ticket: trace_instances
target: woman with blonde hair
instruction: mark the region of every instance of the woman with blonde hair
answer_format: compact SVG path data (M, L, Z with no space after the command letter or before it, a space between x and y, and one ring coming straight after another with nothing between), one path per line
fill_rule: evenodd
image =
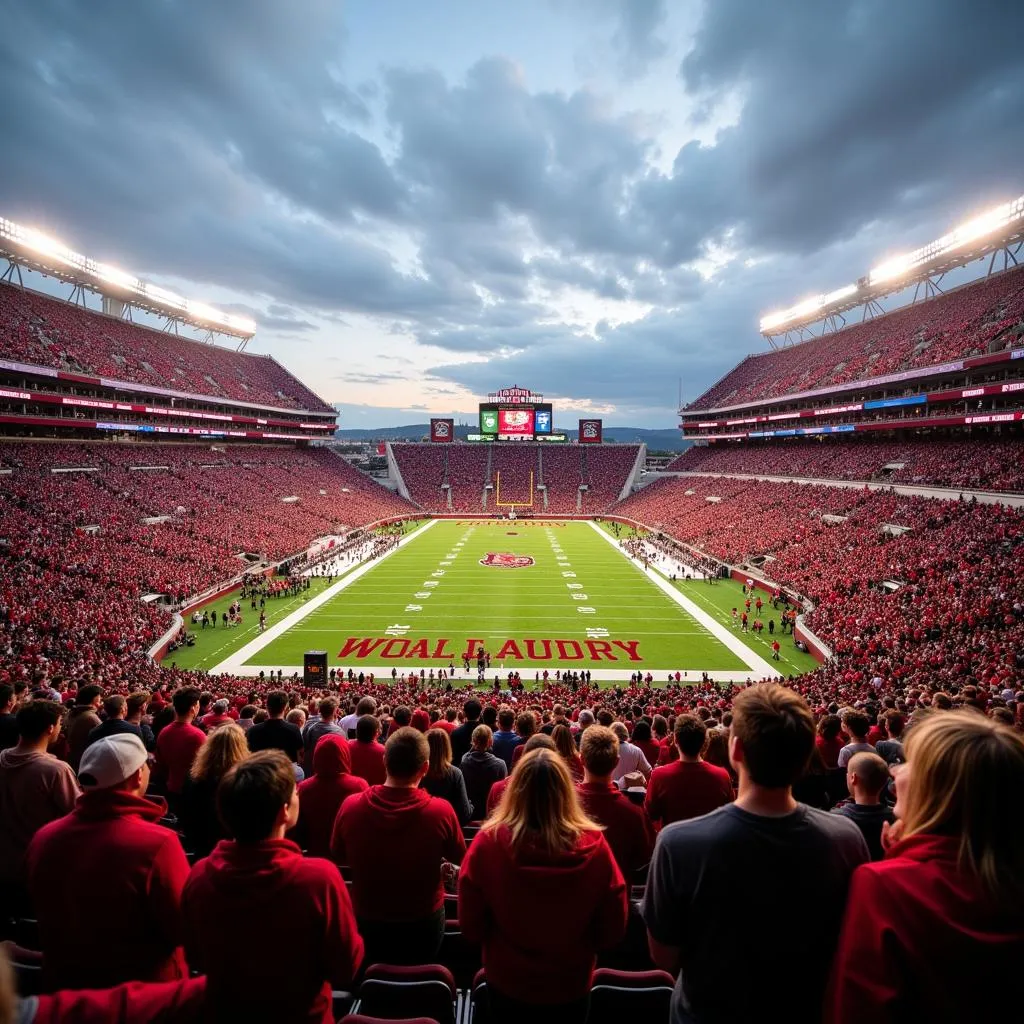
M427 773L419 785L433 796L443 799L452 806L458 818L460 825L466 825L472 818L473 808L468 797L465 781L461 770L452 764L452 748L448 733L442 728L433 727L425 731L429 749L429 765Z
M179 809L179 818L188 851L195 854L197 859L208 855L219 840L228 836L217 815L216 794L219 783L228 770L248 756L249 752L245 731L235 723L225 723L209 733L195 758L183 788Z
M584 768L582 760L579 755L572 733L566 725L557 725L551 735L559 754L565 763L575 784L582 783L584 776Z
M533 1024L581 1024L586 1020L590 985L597 952L618 944L626 934L628 903L625 882L600 827L583 813L569 770L559 753L537 748L521 758L496 810L469 847L459 877L459 920L467 939L482 943L491 1019L496 1024L527 1019ZM558 926L538 926L523 913L530 906L544 907L544 918Z
M1008 984L1024 959L1024 736L973 711L936 712L911 729L905 746L906 764L892 768L896 786L896 825L882 831L886 859L858 867L854 873L835 963L828 1010L831 1022L995 1020L1005 1012Z

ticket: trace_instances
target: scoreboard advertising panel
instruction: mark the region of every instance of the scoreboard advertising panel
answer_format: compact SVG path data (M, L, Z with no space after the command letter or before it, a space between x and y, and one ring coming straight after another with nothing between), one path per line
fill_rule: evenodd
M454 419L446 419L432 418L430 421L430 438L431 442L450 442L454 440Z
M602 443L603 421L600 419L579 419L579 425L578 440L580 444L589 443Z
M489 401L479 406L479 433L482 438L501 441L529 441L556 436L553 429L553 406L543 401L543 396L521 388L505 388L488 396Z

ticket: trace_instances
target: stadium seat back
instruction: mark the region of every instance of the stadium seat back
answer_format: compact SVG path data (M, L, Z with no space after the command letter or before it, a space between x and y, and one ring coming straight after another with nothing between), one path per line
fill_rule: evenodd
M588 1024L620 1024L624 1021L665 1021L669 1019L669 1011L674 982L671 975L663 971L630 972L599 968L594 974L591 990L591 1000Z
M404 966L374 964L368 968L359 990L358 1012L388 1020L395 1020L425 1016L434 1020L439 1024L457 1024L457 992L455 982L450 971L442 965Z

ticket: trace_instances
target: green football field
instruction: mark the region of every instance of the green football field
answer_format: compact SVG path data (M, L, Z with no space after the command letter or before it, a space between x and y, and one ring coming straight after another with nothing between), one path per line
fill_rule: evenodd
M739 585L693 581L675 585L642 569L624 556L605 531L583 522L438 520L411 534L399 549L325 587L318 580L309 594L280 609L268 604L269 629L261 636L250 624L235 638L204 636L188 653L198 666L250 674L265 670L301 671L305 650L327 650L329 667L386 674L437 670L454 664L458 678L465 679L461 658L468 653L476 676L476 651L490 653L489 679L516 669L529 682L545 670L589 669L597 681L622 681L635 671L652 672L660 683L677 670L697 679L704 670L722 681L807 670L788 637L782 638L785 661L771 663L767 642L735 633L727 606L740 600Z

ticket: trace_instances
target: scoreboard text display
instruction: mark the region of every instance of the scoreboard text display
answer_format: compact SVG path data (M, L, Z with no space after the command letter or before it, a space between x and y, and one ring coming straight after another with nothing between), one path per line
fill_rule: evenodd
M479 406L479 435L490 440L507 441L530 441L554 435L553 422L553 408L551 404L543 402L543 396L521 388L507 388L490 395L489 401Z

